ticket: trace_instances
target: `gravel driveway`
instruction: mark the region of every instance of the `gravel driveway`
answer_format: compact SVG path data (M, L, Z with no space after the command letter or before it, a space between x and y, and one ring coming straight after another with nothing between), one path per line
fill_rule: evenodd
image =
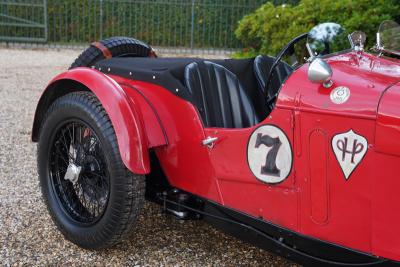
M172 218L162 215L158 206L147 203L136 229L136 235L130 240L111 249L96 252L84 250L65 240L53 224L41 198L36 170L36 146L30 142L31 126L35 107L42 91L52 77L67 68L80 51L70 50L17 50L0 48L0 61L2 65L0 72L0 266L33 265L101 266L105 265L120 266L283 266L297 266L285 260L226 235L200 221L179 222Z

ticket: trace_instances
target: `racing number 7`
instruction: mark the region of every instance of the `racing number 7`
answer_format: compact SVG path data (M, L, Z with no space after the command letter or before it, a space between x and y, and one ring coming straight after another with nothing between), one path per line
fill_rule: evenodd
M265 146L270 148L273 147L269 151L266 156L266 163L265 165L261 167L261 174L267 175L276 176L280 177L280 170L277 168L276 163L277 156L279 149L280 148L282 144L279 138L280 137L273 138L268 135L263 135L262 133L258 133L256 141L255 148L259 148L261 145L265 145Z

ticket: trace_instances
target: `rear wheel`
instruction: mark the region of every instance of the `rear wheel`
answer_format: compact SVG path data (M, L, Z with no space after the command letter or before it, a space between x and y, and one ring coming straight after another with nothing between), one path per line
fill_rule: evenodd
M119 242L125 238L134 226L144 202L145 184L144 176L133 174L127 170L121 158L114 130L105 111L95 96L88 92L76 92L65 95L54 102L47 113L41 128L38 149L38 168L42 193L52 218L65 237L83 248L97 249L107 247Z

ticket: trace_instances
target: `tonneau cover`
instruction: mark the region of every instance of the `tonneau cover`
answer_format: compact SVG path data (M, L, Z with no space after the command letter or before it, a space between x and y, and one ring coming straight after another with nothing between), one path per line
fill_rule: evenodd
M249 90L250 97L258 98L254 96L255 80L253 72L253 63L254 59L222 59L222 60L194 58L159 58L127 57L125 58L114 58L102 60L96 63L94 67L98 70L106 74L112 74L134 80L144 81L156 84L161 86L173 93L178 95L184 99L192 102L192 98L189 92L183 85L184 74L184 70L187 65L193 62L197 62L207 60L224 66L235 74L246 88L253 90Z

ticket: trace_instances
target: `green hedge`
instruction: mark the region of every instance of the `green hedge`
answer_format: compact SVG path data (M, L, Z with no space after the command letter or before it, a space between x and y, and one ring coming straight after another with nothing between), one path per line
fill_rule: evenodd
M400 14L400 1L396 0L339 0L335 1L329 0L300 0L297 5L274 5L270 2L263 5L253 13L246 16L240 21L235 33L238 38L246 48L242 52L238 54L238 57L249 57L258 54L267 54L274 55L282 49L286 43L299 34L307 32L314 26L323 22L335 22L340 24L345 27L347 34L357 30L364 31L367 35L367 43L370 48L375 42L376 32L380 23L385 20L394 19Z

